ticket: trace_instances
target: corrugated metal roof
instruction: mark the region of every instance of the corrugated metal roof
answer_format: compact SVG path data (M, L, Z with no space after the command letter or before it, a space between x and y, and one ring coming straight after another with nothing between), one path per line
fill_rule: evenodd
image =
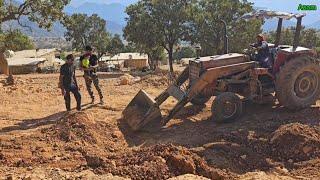
M111 59L111 56L104 56L99 59L101 61L107 61Z
M65 64L65 61L61 59L56 58L53 60L56 64L57 63L61 65Z
M249 13L248 13L242 16L242 19L248 20L251 19L263 19L278 18L282 18L288 20L294 18L302 17L306 15L307 14L296 14L284 12L277 11L265 10L260 10L256 11L253 12Z
M132 57L132 59L146 59L146 60L148 59L148 55L144 54L136 53L121 53L117 55L116 55L111 58L111 60L129 60L130 54Z
M14 58L9 58L7 59L9 67L10 66L14 66L31 65L36 65L43 62L48 61L44 58L20 58L12 57Z
M34 48L33 50L26 50L14 52L14 54L12 58L29 58L40 57L46 55L50 53L58 51L55 49L39 49L37 52Z

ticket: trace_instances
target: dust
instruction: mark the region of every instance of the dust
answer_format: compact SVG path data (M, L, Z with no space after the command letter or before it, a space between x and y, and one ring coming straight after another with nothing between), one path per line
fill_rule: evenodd
M233 177L229 174L227 172L209 167L205 161L200 157L198 155L191 152L188 149L170 144L164 145L159 144L151 147L139 148L135 150L131 150L126 153L118 155L112 158L108 157L104 162L106 162L101 167L96 169L95 172L100 173L107 173L112 172L112 174L117 175L123 177L129 177L133 179L165 179L176 176L190 173L203 176L212 179L224 179L228 177Z

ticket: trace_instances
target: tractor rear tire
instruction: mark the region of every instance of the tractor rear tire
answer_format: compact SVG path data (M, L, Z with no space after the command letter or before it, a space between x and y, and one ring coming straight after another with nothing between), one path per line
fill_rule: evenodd
M240 98L234 93L228 92L226 92L216 96L212 104L211 110L212 114L212 119L217 122L220 123L226 122L227 123L235 120L241 116L243 108L242 107L242 102Z
M207 97L200 94L198 95L191 100L191 102L193 105L197 105L201 106L208 102L209 101L211 97Z
M296 110L305 108L315 103L319 97L320 93L320 66L318 61L308 56L302 56L291 60L283 65L280 70L280 71L276 76L276 81L275 85L276 95L278 99L280 104L289 109Z

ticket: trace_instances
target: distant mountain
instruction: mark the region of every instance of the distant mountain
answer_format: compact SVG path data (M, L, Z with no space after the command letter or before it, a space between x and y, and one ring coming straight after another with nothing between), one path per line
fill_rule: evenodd
M126 24L125 20L126 14L125 12L126 6L123 5L119 3L105 4L99 3L101 4L89 2L91 3L86 2L88 3L84 3L77 7L70 6L70 5L65 8L65 12L69 14L80 13L84 13L90 15L94 14L98 14L99 16L107 21L107 29L110 33L114 34L118 34L122 35L123 33L122 31ZM83 0L78 0L81 1L85 1ZM93 0L96 1L100 1L98 0Z
M90 0L91 3L104 4L118 3L123 5L126 6L133 3L137 2L139 0ZM87 0L71 0L71 1L70 5L74 7L77 7L89 1Z
M118 24L125 25L125 20L126 14L125 12L126 6L123 5L118 3L106 4L101 4L93 3L89 2L91 3L85 3L83 4L78 7L68 6L65 8L65 12L69 14L80 13L84 13L90 15L94 14L98 14L101 17L107 21L113 21L113 22Z
M308 28L312 28L319 29L320 31L320 20L318 21L313 23L307 26Z
M29 27L23 27L19 25L17 21L10 21L6 22L1 25L2 30L6 31L7 30L14 29L18 29L22 31L25 34L32 37L63 37L64 35L65 29L62 24L58 23L59 22L55 23L54 24L50 32L44 29L39 28L37 24L33 22L29 21L27 17L22 17L20 21L22 25L26 25Z
M65 12L69 14L78 13L85 13L89 15L95 13L107 21L107 31L113 34L118 34L123 35L122 31L125 26L125 19L126 15L124 11L126 7L120 4L103 4L89 3L85 3L80 6L76 8L69 5L65 8ZM25 34L32 37L63 37L66 30L61 23L57 22L52 27L51 31L44 30L39 28L37 24L29 21L27 17L22 17L20 22L29 26L29 28L21 27L17 21L11 21L3 23L0 27L4 30L15 29L19 29Z

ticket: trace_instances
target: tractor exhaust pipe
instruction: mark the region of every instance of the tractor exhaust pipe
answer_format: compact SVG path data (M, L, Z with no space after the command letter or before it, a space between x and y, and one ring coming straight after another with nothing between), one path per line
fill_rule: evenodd
M229 39L227 33L227 24L224 20L220 19L221 23L222 22L224 26L224 54L228 54L229 52Z

